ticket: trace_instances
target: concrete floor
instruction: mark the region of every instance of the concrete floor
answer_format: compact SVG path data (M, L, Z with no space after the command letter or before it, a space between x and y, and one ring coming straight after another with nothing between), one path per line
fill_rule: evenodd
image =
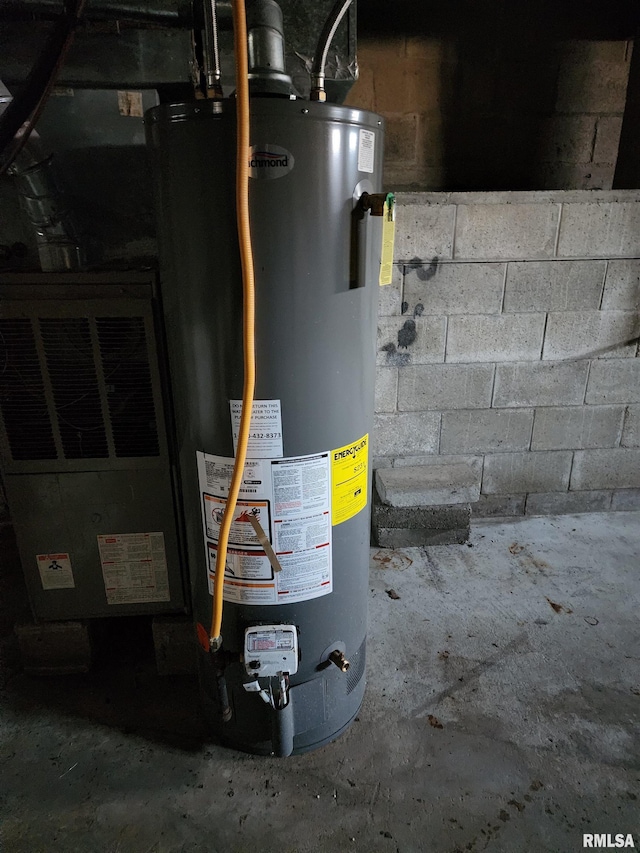
M582 833L630 833L640 849L640 624L638 613L640 562L640 512L529 519L475 527L470 545L372 552L368 689L359 719L340 740L313 754L287 759L264 759L231 752L209 743L199 715L197 690L191 678L157 678L142 639L130 634L90 676L42 680L15 674L0 693L0 849L5 853L178 853L302 853L306 851L385 853L484 851L503 853L582 850Z

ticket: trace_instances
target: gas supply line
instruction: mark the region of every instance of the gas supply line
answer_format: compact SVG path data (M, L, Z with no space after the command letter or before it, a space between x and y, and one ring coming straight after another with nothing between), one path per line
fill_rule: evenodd
M247 452L255 385L255 283L249 209L249 168L250 124L246 11L244 0L233 0L234 47L236 79L236 114L237 132L236 155L236 213L243 286L243 339L244 375L241 418L233 471L218 540L212 606L212 620L209 638L210 651L215 652L221 648L224 580L229 535L242 481Z

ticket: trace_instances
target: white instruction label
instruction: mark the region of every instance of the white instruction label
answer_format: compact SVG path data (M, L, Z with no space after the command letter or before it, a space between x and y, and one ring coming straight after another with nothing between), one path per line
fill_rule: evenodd
M330 593L332 588L330 501L330 466L329 453L286 459L248 459L231 528L225 569L224 600L249 604L271 604L307 600ZM219 532L227 497L234 460L197 452L197 458L209 592L213 592ZM276 557L271 560L260 541L254 525L257 520Z
M254 400L253 404L247 452L247 456L256 459L268 459L283 457L283 438L280 400ZM237 447L242 407L242 400L231 400L230 404L234 453L237 453Z
M360 129L359 134L358 163L358 171L370 173L374 173L375 153L375 131Z
M36 555L37 562L43 590L47 590L75 588L75 585L69 553L59 553L57 554L42 554Z
M97 537L106 595L108 604L123 604L170 601L170 596L164 539L163 532L148 533L101 535Z

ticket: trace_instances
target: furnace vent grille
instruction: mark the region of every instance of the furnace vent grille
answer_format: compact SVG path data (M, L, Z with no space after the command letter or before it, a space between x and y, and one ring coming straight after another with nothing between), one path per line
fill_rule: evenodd
M65 319L43 319L39 321L47 368L53 396L55 413L65 459L92 458L106 458L109 454L89 322L88 318L69 318Z
M0 406L9 456L14 461L57 459L63 460L151 457L160 455L157 419L144 317L84 317L0 319Z
M149 361L143 319L138 317L127 318L116 317L112 318L97 318L96 323L106 387L116 457L128 457L157 456L159 452L156 417Z
M56 459L57 455L45 393L43 379L35 339L29 319L1 319L0 325L0 404L10 453L15 461Z

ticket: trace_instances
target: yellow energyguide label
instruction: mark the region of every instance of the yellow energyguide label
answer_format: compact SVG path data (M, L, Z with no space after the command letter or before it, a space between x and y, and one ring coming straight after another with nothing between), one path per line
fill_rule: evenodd
M367 433L359 440L331 452L332 510L332 522L334 526L348 520L366 507L367 501L368 479L368 457L369 437Z
M382 235L382 242L381 261L379 281L380 286L388 285L392 284L395 234L395 196L388 192L384 207Z

